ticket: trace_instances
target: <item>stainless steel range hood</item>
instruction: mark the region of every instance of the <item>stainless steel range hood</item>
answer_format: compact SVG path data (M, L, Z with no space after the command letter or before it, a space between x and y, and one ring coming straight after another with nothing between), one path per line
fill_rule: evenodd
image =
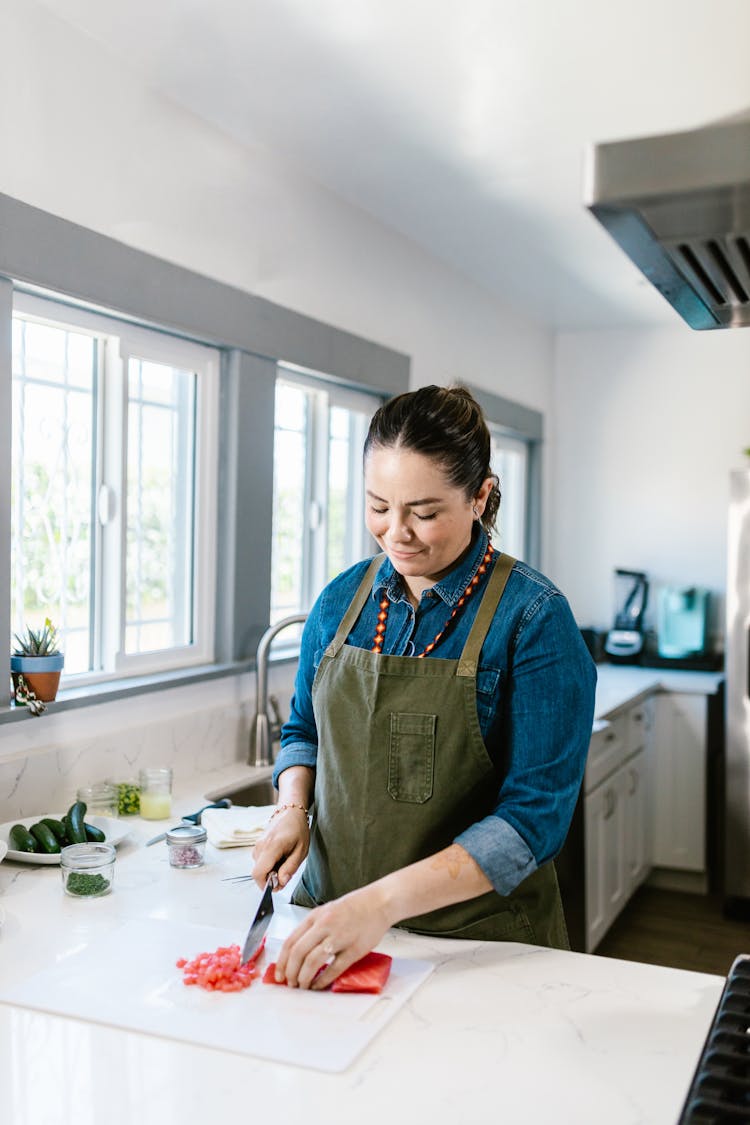
M584 196L587 206L644 274L692 328L701 329L750 326L750 120L744 118L728 123L721 123L691 131L591 146L586 155Z

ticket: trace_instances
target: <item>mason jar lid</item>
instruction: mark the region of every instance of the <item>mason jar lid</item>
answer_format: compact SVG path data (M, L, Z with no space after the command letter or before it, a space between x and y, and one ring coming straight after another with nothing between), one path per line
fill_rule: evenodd
M207 841L207 832L205 828L197 825L180 825L167 831L166 836L166 840L167 844L178 844L201 843Z
M60 856L61 866L65 868L75 868L81 870L107 866L115 862L115 848L112 844L93 842L67 845L61 849Z

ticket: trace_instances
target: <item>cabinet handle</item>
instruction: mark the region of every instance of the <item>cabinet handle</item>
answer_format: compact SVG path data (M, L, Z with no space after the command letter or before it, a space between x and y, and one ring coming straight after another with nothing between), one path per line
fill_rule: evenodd
M617 736L614 731L609 731L606 733L605 740L607 742L612 742L616 740Z
M616 805L616 793L612 788L606 790L604 795L605 803L604 820L608 819L613 815Z
M635 794L638 788L639 782L639 775L637 770L631 767L629 770L630 785L629 790L629 795Z

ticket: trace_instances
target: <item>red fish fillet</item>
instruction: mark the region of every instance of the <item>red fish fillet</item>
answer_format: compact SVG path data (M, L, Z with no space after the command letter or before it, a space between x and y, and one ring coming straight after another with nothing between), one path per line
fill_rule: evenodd
M380 993L388 980L393 959L388 955L375 952L370 952L353 964L335 979L330 988L332 992ZM278 982L274 978L275 962L266 967L262 983L286 985L286 981Z

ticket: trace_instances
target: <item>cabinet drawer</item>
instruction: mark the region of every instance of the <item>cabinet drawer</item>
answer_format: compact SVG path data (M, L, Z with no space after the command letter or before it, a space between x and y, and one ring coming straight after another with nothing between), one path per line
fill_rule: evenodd
M646 745L648 735L651 725L651 706L650 701L644 701L628 709L623 717L625 722L625 738L628 756L642 750Z
M626 715L621 715L607 721L606 725L592 734L585 773L584 790L588 793L617 768L624 760L628 752L627 739Z

